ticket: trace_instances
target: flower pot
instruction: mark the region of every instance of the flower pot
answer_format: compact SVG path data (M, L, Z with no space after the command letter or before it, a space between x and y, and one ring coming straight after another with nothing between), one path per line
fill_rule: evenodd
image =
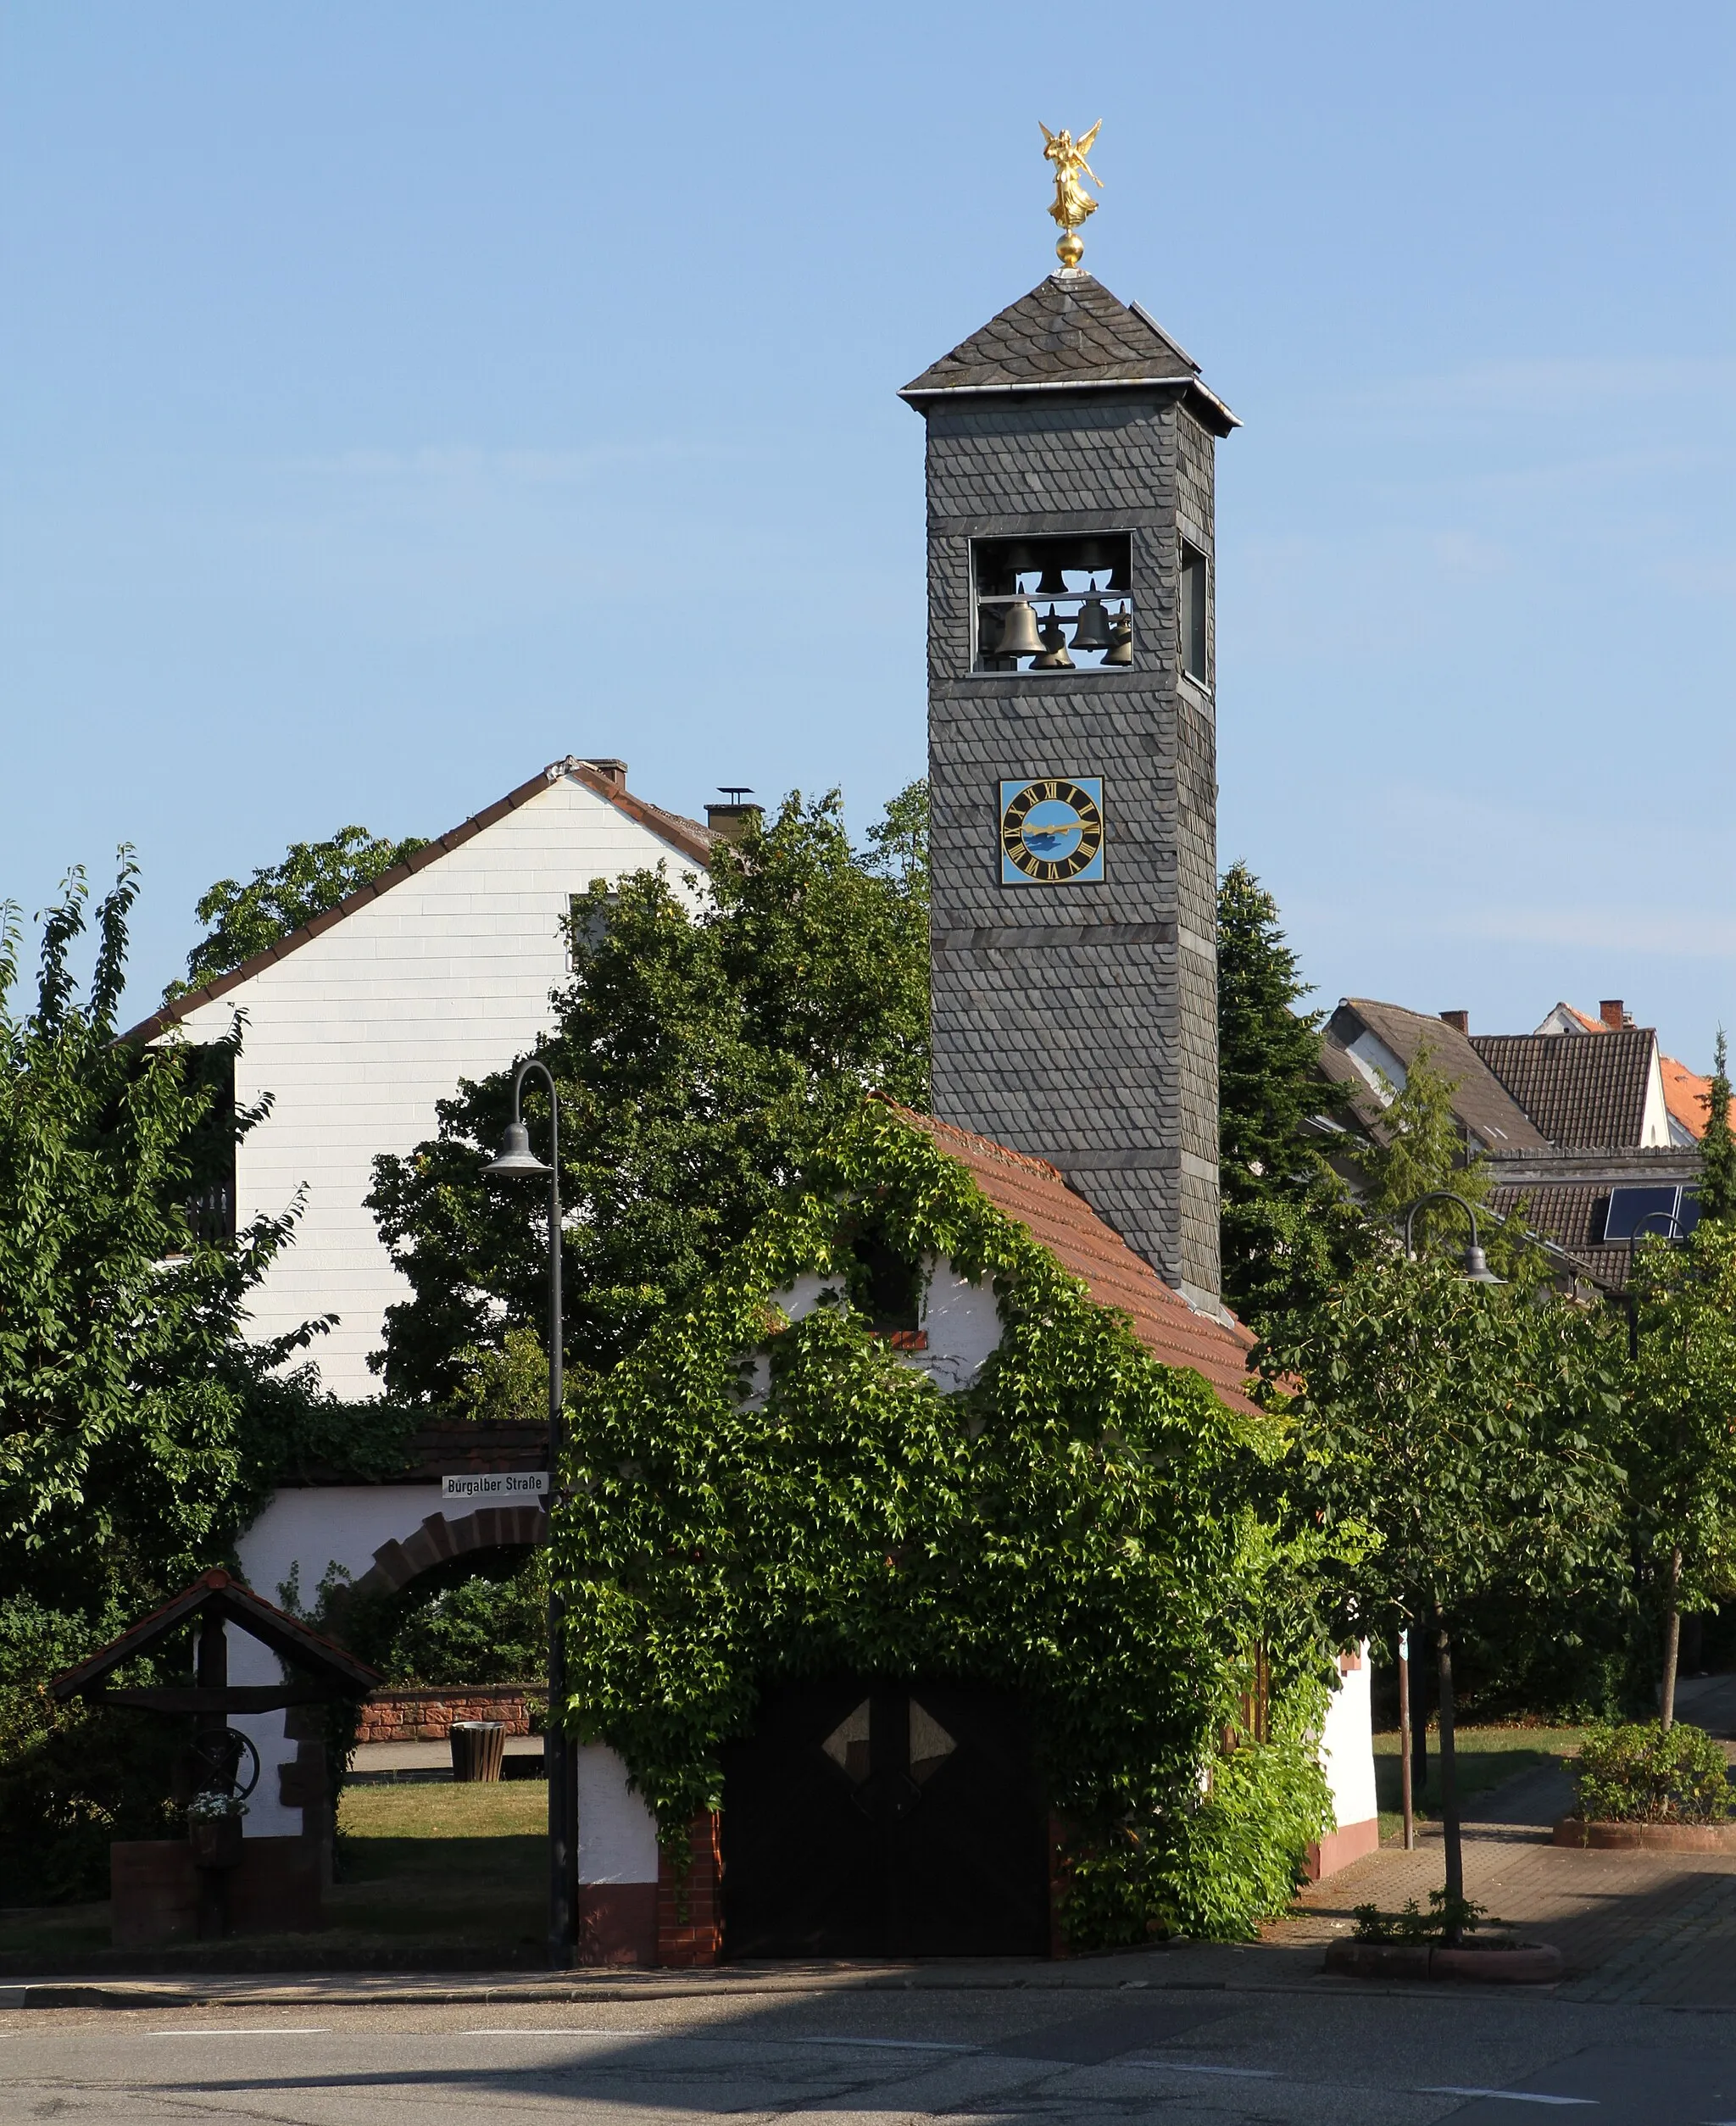
M1704 1823L1585 1820L1571 1815L1555 1822L1551 1841L1557 1846L1586 1847L1608 1851L1637 1851L1690 1853L1736 1853L1736 1821Z
M243 1824L240 1815L188 1817L188 1839L195 1867L202 1868L227 1869L239 1866L243 1857Z

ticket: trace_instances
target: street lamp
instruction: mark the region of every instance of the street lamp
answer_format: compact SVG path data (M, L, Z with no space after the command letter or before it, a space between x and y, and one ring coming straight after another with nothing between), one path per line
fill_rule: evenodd
M1663 1221L1671 1230L1663 1236L1669 1241L1685 1238L1679 1217L1675 1213L1655 1210L1643 1214L1636 1219L1628 1237L1630 1249L1630 1276L1638 1241L1644 1236L1643 1229L1655 1221ZM1621 1294L1628 1317L1628 1355L1631 1361L1639 1359L1639 1330L1637 1299L1632 1288L1625 1286Z
M1490 1271L1479 1238L1475 1209L1467 1200L1449 1189L1429 1191L1410 1205L1405 1216L1405 1244L1407 1256L1413 1253L1412 1238L1414 1223L1417 1212L1433 1201L1455 1202L1466 1210L1470 1222L1471 1239L1465 1251L1463 1277L1467 1281L1486 1285L1500 1285L1507 1282Z
M548 1952L551 1968L572 1968L576 1948L576 1792L573 1762L564 1720L565 1701L565 1609L552 1551L564 1445L561 1218L559 1177L559 1105L554 1080L545 1066L533 1060L520 1066L513 1087L513 1114L498 1155L484 1171L489 1175L514 1180L546 1178L548 1183L548 1492L547 1517L550 1561L548 1616L548 1717L544 1740L548 1789L549 1892ZM533 1073L546 1083L550 1101L551 1155L547 1166L532 1154L520 1106L524 1082Z

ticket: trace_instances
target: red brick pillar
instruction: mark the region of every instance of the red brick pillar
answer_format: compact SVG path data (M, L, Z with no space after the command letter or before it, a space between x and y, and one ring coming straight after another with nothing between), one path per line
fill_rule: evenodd
M688 1830L688 1862L684 1879L666 1848L659 1848L657 1918L657 1962L660 1966L679 1967L709 1967L721 1962L722 1955L721 1817L713 1810L694 1817Z

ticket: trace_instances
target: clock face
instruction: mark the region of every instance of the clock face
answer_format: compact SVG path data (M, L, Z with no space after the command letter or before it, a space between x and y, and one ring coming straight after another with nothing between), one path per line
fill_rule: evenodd
M1104 878L1103 779L1060 776L1000 782L1001 882L1006 885L1095 882Z

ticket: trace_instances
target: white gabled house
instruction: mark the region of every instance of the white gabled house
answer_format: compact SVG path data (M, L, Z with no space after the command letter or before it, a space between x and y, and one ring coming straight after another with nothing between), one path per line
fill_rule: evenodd
M570 971L566 921L573 898L598 881L665 864L676 890L693 896L715 838L711 830L629 794L624 762L564 758L241 967L164 1006L127 1037L142 1042L217 1042L240 1010L247 1018L234 1094L243 1105L270 1094L271 1113L240 1144L225 1216L231 1224L282 1211L304 1191L298 1233L256 1294L252 1312L261 1336L276 1335L322 1314L339 1317L314 1352L326 1386L348 1399L380 1391L367 1358L381 1346L385 1309L408 1295L365 1205L376 1155L406 1153L435 1132L437 1101L531 1049L553 1025L552 994Z

